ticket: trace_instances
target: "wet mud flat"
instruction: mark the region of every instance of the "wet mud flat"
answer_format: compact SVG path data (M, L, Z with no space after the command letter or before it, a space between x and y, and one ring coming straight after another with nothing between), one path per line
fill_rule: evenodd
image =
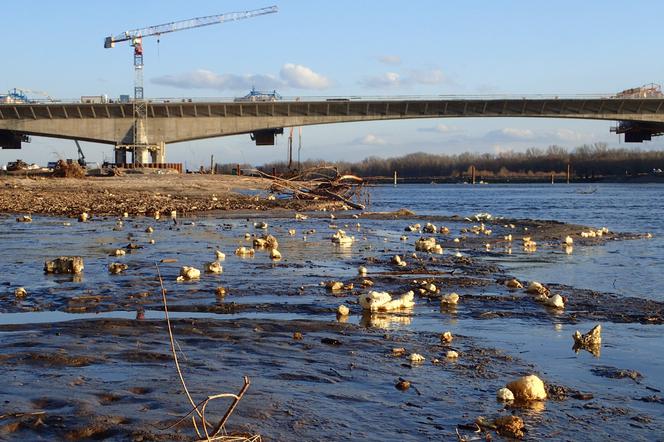
M514 259L569 259L562 242L566 235L574 235L574 248L601 247L605 241L644 240L641 236L613 233L597 238L580 238L586 227L528 220L500 220L482 223L494 230L490 235L472 233L479 221L453 217L435 220L410 215L365 216L311 214L307 220L242 213L237 216L202 216L173 223L141 217L126 220L119 231L113 218L65 226L60 218L35 217L32 223L18 223L6 217L2 224L11 256L0 263L6 277L0 302L0 363L5 381L0 389L0 437L33 440L104 438L119 440L191 440L194 434L189 422L164 430L189 410L169 352L155 263L159 263L174 321L174 334L182 351L180 359L190 389L198 400L209 394L238 391L245 374L253 383L229 422L227 430L262 435L264 440L414 440L471 438L501 435L487 426L475 434L477 417L520 416L526 424L525 439L655 439L663 430L661 361L651 359L663 348L658 338L664 304L556 284L555 277L543 282L551 292L566 297L565 309L552 309L534 300L532 295L505 283L514 278L502 264ZM496 391L519 376L537 373L549 388L549 400L508 404L496 401ZM371 290L416 293L414 309L364 314L357 297ZM87 265L81 277L42 274L43 258L58 246L83 257ZM210 262L217 248L227 254L222 275L205 274L197 281L175 282L180 266ZM252 258L235 257L233 250L268 232L278 237L283 258L274 262L259 249ZM606 334L600 354L573 351L571 335L576 328L584 332L601 322ZM405 226L428 221L447 224L450 233L404 232ZM415 240L433 235L444 249L441 255L414 250ZM340 227L356 237L351 247L338 247L329 239ZM120 275L109 275L107 268L111 261L123 261L129 268ZM537 251L523 251L519 242L526 234L537 241ZM461 295L457 305L444 305L440 300L452 291ZM339 279L346 288L332 291L320 283ZM25 248L26 241L39 234L43 248ZM19 284L27 288L27 297L16 299L11 290ZM339 318L335 310L342 303L349 307L351 315ZM455 339L447 343L440 340L443 331L451 331ZM425 361L413 364L407 356L420 353ZM119 247L127 250L124 257L108 256ZM411 384L404 392L395 387L403 379ZM403 256L405 267L392 262L395 254ZM367 277L358 275L358 265L368 268ZM214 293L219 286L227 288L224 297ZM456 359L445 357L450 349L460 354ZM208 412L224 413L221 406Z

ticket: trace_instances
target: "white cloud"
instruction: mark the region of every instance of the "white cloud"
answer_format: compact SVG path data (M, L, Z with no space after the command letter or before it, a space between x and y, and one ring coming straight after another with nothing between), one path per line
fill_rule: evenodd
M152 83L156 84L184 89L204 89L227 90L241 90L248 89L254 86L261 89L272 89L283 86L283 82L274 76L268 75L246 75L242 76L233 74L218 74L208 70L203 69L199 69L190 72L176 75L166 75L151 79Z
M324 76L315 72L306 66L287 63L281 69L278 77L270 74L249 74L245 75L229 74L220 74L204 69L200 69L177 75L166 75L152 79L151 83L183 89L244 90L254 87L258 89L282 89L286 88L305 89L324 89L330 86L331 82Z
M460 131L458 127L446 125L446 124L441 123L431 127L421 128L417 131L424 132L434 132L438 133L445 134L455 133Z
M378 59L381 63L389 65L397 65L401 64L401 60L400 56L396 55L385 55L378 57Z
M288 63L280 69L280 76L290 87L304 89L327 89L330 85L330 80L324 76L315 72L309 68L305 66Z
M446 82L446 77L440 69L431 69L429 70L415 70L411 71L409 77L411 82L418 84L431 85L440 84Z
M392 72L388 72L379 76L367 77L360 81L360 84L365 87L375 89L396 88L402 84L401 76L397 73Z
M361 138L362 139L355 140L356 143L364 145L385 145L386 141L378 136L374 134L367 134L367 135Z
M367 88L378 89L383 89L394 88L402 86L421 85L435 85L449 82L441 69L431 69L429 70L412 70L405 76L395 72L387 72L377 76L368 76L359 81L360 85Z

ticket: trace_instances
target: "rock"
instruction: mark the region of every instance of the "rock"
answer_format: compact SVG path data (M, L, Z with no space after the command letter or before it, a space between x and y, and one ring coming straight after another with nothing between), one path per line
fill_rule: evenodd
M460 297L457 293L451 293L449 294L443 295L441 298L441 304L448 305L457 305Z
M522 438L524 435L524 431L525 425L523 421L520 417L513 415L509 415L500 417L494 420L494 424L499 435L508 437L513 438Z
M406 351L406 349L402 347L397 347L392 349L391 354L392 356L399 357L405 355Z
M19 287L15 289L14 294L16 298L23 298L27 296L27 292L25 288L23 287Z
M274 201L276 200L276 196L272 194L270 194L269 196L268 194L267 200L270 201Z
M565 245L569 246L573 245L573 238L569 235L565 237L564 242Z
M400 379L395 385L395 388L401 391L405 391L409 389L410 385L410 383L409 381L404 379Z
M545 299L544 303L545 305L558 309L564 309L565 305L565 299L561 295L557 294L554 295Z
M375 311L390 311L407 308L412 308L414 305L414 292L412 291L407 292L397 299L393 299L389 293L385 292L370 291L368 294L363 294L359 295L359 301L360 305L364 310Z
M108 268L110 273L113 274L117 274L121 273L127 269L128 265L121 263L111 263Z
M432 249L431 248L431 253L437 254L439 255L443 254L443 249L441 245L437 244L436 243Z
M515 397L511 390L507 388L502 388L497 391L496 397L498 401L507 402L509 402L514 401Z
M32 219L30 215L24 215L15 219L17 220L15 221L20 222L28 223L32 222Z
M392 263L398 265L396 266L404 267L408 264L404 261L402 259L400 255L395 255L391 260Z
M265 222L255 222L254 224L254 228L259 229L266 229L268 228L268 224Z
M416 241L415 246L416 251L431 252L436 245L436 239L432 237L428 238L426 238L422 237Z
M172 220L176 220L177 218L177 211L175 210L173 210L170 212L170 216Z
M274 248L270 250L270 258L273 260L280 260L282 257L281 253L275 248Z
M363 266L360 266L358 269L358 274L361 276L366 276L367 274L367 268Z
M160 211L156 210L153 215L155 220L159 220L160 218Z
M535 375L527 375L507 384L506 386L513 394L516 400L524 401L543 400L547 398L546 390L543 381Z
M213 273L218 274L222 273L223 269L219 262L218 261L214 261L205 264L204 268L206 273Z
M255 252L256 251L252 248L248 248L243 246L236 249L235 252L236 255L242 257L247 257L254 256Z
M369 279L363 279L361 282L361 286L364 287L372 287L374 286L374 282Z
M215 290L215 295L221 297L225 296L227 292L227 290L223 287L217 287Z
M407 226L405 229L405 231L413 232L420 231L421 227L422 226L418 223L416 224Z
M578 353L580 349L585 349L590 352L595 356L599 356L600 349L601 345L601 330L602 328L600 324L598 324L585 334L581 334L577 329L573 335L574 344L573 347L574 351Z
M179 281L183 281L190 280L199 279L201 274L200 270L190 266L184 266L180 268L180 273L177 279Z
M84 212L78 216L78 221L81 222L87 222L89 218L89 217L88 213Z
M53 260L45 262L44 269L45 273L64 273L79 274L84 270L84 265L82 257L78 256L69 257L65 256L61 256Z
M295 215L295 219L298 220L307 220L308 218L308 216L303 214L297 213Z
M253 247L256 249L261 249L266 248L266 240L262 238L255 238L253 241Z
M222 261L225 260L225 256L226 257L224 253L218 250L215 250L215 256L218 261Z
M147 242L152 245L153 245L155 244L155 240L154 239L151 239Z
M453 350L449 350L446 354L446 358L451 359L457 359L459 356L458 352L457 352Z
M154 232L154 228L150 226L148 226L145 230L145 232L149 234L149 233L153 233Z
M428 233L437 233L437 228L434 224L430 223L427 223L423 229L422 228L423 232Z
M342 304L343 305L339 305L337 309L337 314L341 316L345 316L349 315L350 311L350 309L346 306Z
M515 278L505 281L504 285L505 284L508 288L515 289L519 289L523 288L523 287L522 283Z
M123 212L123 213L122 217L124 218L128 218L129 216L128 212Z
M325 283L325 287L329 290L333 291L337 291L342 290L344 286L343 282L337 281L328 281Z
M341 246L347 246L351 245L354 241L354 236L347 236L344 230L338 230L332 237L331 239L333 243L339 244Z
M124 256L126 255L126 251L122 249L117 249L110 255L115 256Z
M408 358L412 363L421 363L425 361L425 357L417 353L413 353L409 355Z
M297 331L293 333L293 339L296 340L302 340L303 338L303 334L301 332Z
M441 342L444 343L448 343L452 342L453 338L453 336L451 332L449 331L445 331L447 332L442 333L440 337Z
M527 293L537 295L547 295L548 297L549 291L549 290L540 283L536 281L531 281L528 286L526 290Z
M296 229L289 229L288 232L289 235L292 236L296 235Z
M278 241L277 240L273 235L269 234L264 237L264 238L266 245L267 248L272 249L278 249L279 245Z
M408 239L409 238L405 235L402 235L400 238L401 241L407 241Z

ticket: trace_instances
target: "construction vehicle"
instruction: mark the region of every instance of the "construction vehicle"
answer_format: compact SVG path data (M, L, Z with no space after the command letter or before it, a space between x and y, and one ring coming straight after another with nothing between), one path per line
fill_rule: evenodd
M282 99L282 96L275 91L277 90L269 91L260 91L255 89L253 86L248 95L241 97L235 98L234 101L237 102L273 102Z
M147 134L147 125L148 107L144 97L143 77L144 57L142 38L154 36L158 38L163 34L249 18L278 12L276 5L264 8L240 12L235 12L218 15L200 17L157 25L144 28L126 31L118 35L105 37L104 48L113 48L116 43L128 41L134 49L133 54L134 70L135 74L134 85L133 110L134 122L133 144L124 147L134 152L134 162L136 162L136 150L152 149L156 146L150 146Z
M81 148L78 140L74 140L77 147L78 158L77 162L81 167L86 168L87 166L86 159L84 154Z

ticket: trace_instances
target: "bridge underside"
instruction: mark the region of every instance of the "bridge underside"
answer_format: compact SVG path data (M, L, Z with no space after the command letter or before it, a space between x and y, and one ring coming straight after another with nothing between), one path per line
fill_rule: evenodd
M154 102L148 103L148 121L147 134L149 143L156 146L185 141L239 134L251 134L258 144L269 144L274 135L286 127L349 122L425 118L512 117L592 119L618 121L619 125L613 131L625 134L625 141L644 141L664 132L664 98L635 99L631 98L596 98L588 99L407 100L349 100L254 102ZM111 144L117 146L133 144L133 107L131 103L84 104L80 103L25 104L0 104L0 145L4 148L19 148L27 135L74 139Z

